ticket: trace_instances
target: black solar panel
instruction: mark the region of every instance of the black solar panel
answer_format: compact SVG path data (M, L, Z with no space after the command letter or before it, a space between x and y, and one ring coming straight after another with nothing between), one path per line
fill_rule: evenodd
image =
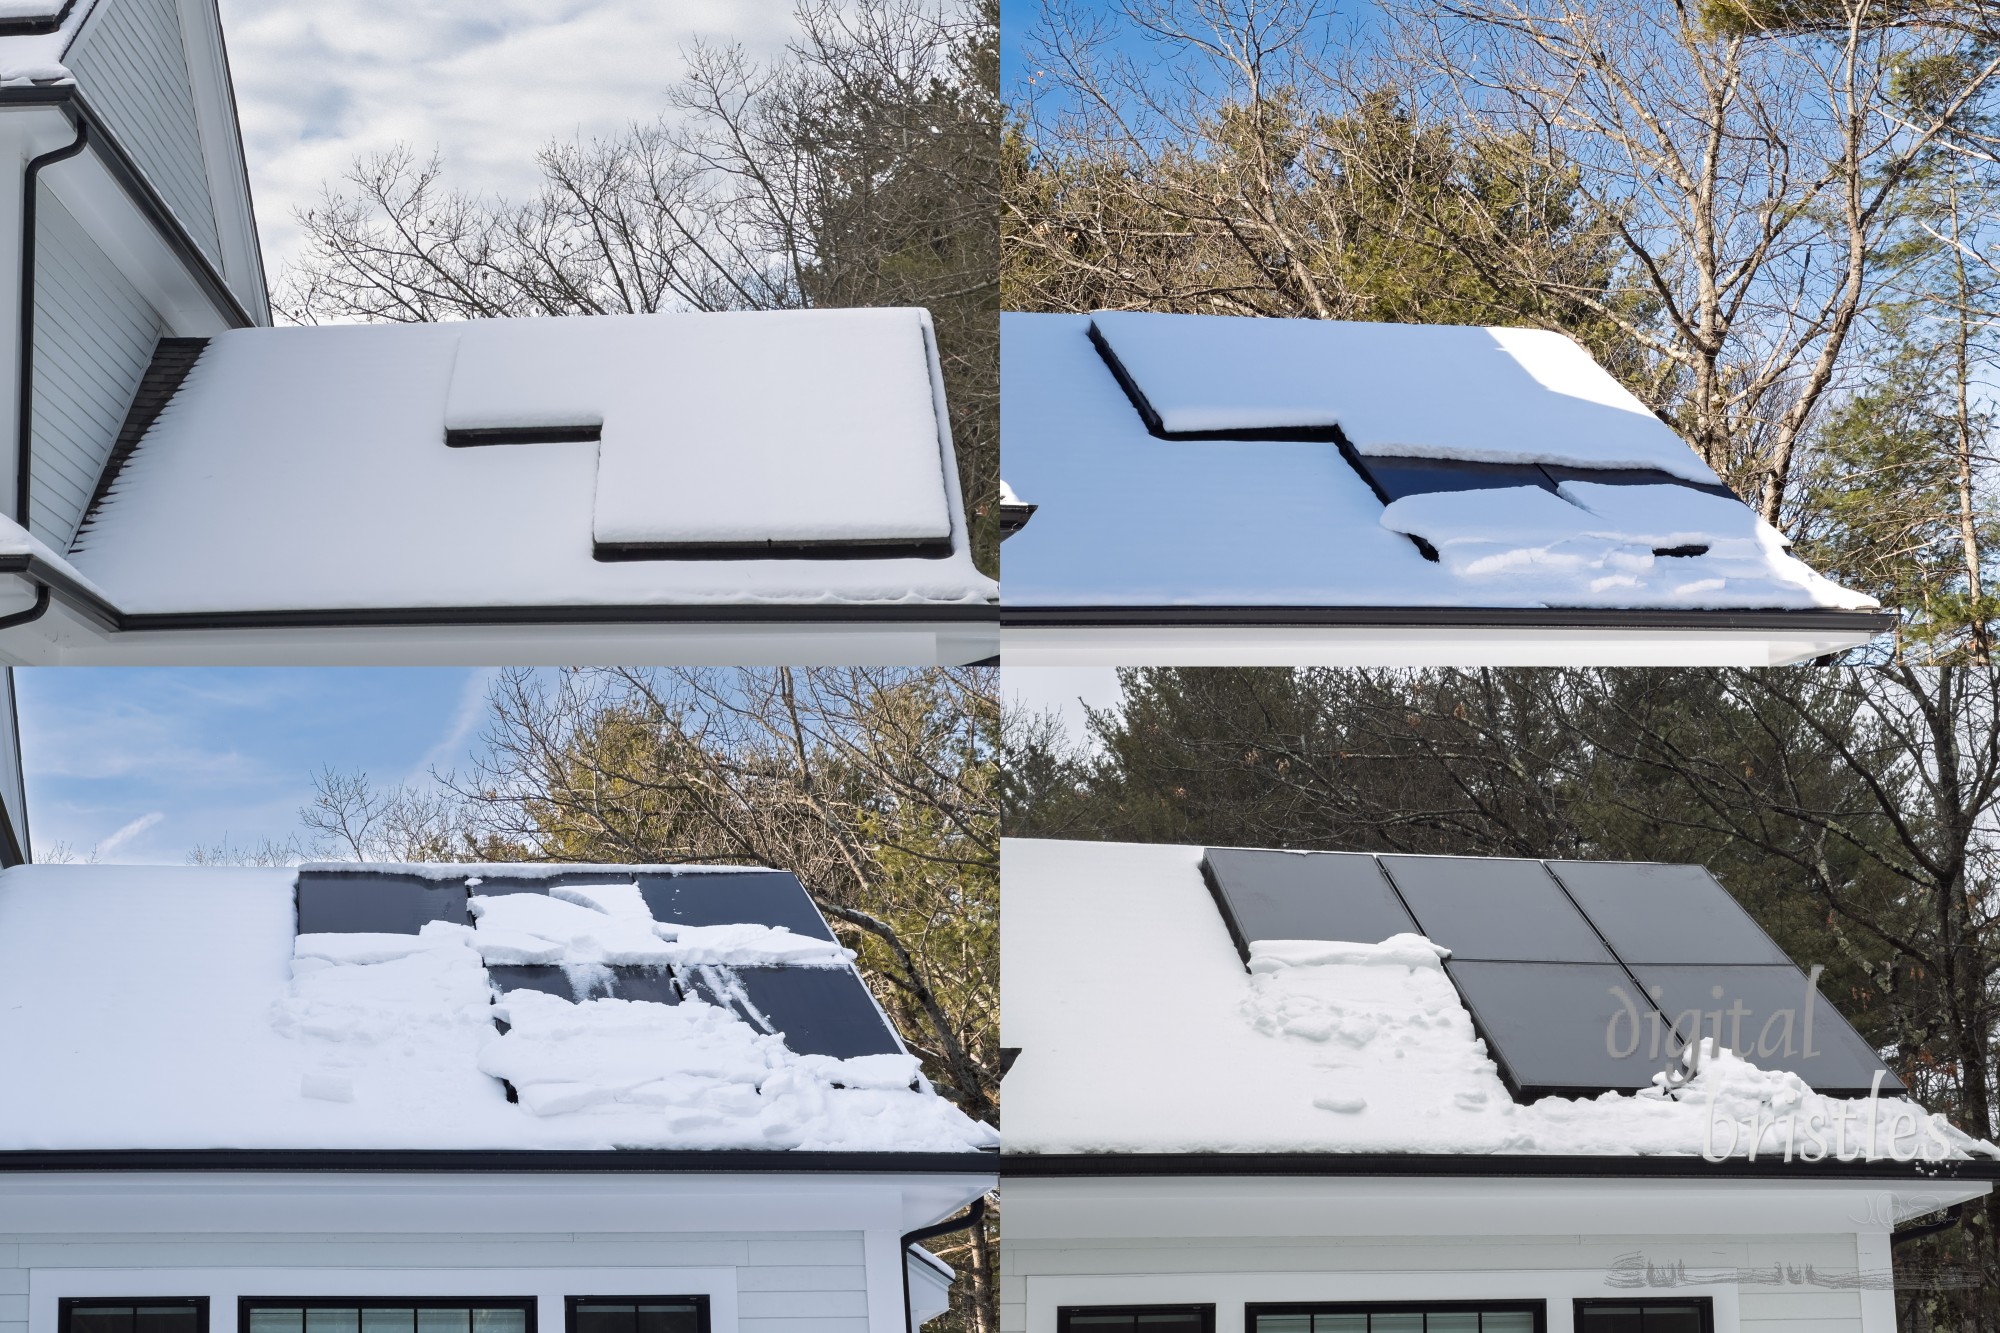
M1788 964L1792 962L1735 899L1701 866L1616 862L1554 861L1548 866L1622 959L1629 964Z
M1609 964L1524 963L1454 960L1446 965L1504 1077L1518 1095L1530 1099L1545 1095L1590 1096L1609 1090L1634 1091L1651 1086L1653 1075L1669 1065L1680 1045L1622 968Z
M1204 875L1241 954L1247 961L1250 943L1259 940L1320 940L1377 943L1399 933L1416 933L1417 927L1371 855L1343 853L1303 853L1234 849L1208 849L1204 862Z
M1649 992L1657 991L1659 1006L1688 1036L1699 1030L1763 1068L1796 1072L1818 1092L1833 1095L1865 1095L1875 1071L1885 1068L1877 1055L1823 995L1810 989L1807 975L1788 963L1774 966L1636 966L1633 971ZM1887 1092L1906 1090L1893 1073L1887 1073L1881 1086Z
M748 922L786 928L793 933L830 941L836 939L812 900L793 874L775 871L731 871L637 876L642 896L656 920L696 926Z
M1513 487L1532 487L1554 492L1557 485L1536 465L1355 454L1351 459L1380 498L1388 503L1415 494Z
M1544 463L1537 466L1553 484L1574 481L1610 485L1673 485L1682 486L1726 499L1740 500L1725 484L1693 482L1662 471L1647 469L1594 469Z
M1452 950L1454 958L1505 961L1612 963L1616 961L1543 864L1533 860L1420 856L1384 856L1381 863L1426 937Z
M415 875L374 872L352 873L304 871L296 880L297 933L389 933L416 934L430 921L467 922L467 890L461 881L440 882Z
M859 977L851 968L696 967L683 977L703 999L728 1007L763 1030L782 1033L787 1047L797 1053L847 1058L866 1055L898 1053L903 1049Z
M553 965L509 965L491 964L487 969L490 981L500 993L518 989L536 990L568 1000L581 1001L603 997L671 1004L679 1003L682 995L675 985L670 969L620 965L603 969L583 993L578 993L569 975L563 968Z

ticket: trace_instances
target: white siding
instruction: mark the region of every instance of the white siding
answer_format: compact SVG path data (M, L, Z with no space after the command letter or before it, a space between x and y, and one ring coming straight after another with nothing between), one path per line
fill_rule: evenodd
M1001 1260L1001 1333L1054 1327L1048 1312L1056 1304L1095 1303L1094 1284L1110 1299L1214 1302L1219 1333L1239 1328L1246 1300L1514 1299L1527 1295L1547 1300L1550 1333L1570 1329L1573 1299L1631 1296L1603 1279L1620 1257L1641 1253L1658 1266L1684 1262L1690 1270L1759 1269L1781 1264L1802 1272L1808 1265L1821 1274L1851 1276L1859 1266L1853 1235L1755 1236L1635 1235L1552 1237L1276 1237L1004 1241ZM1645 1294L1660 1297L1709 1297L1717 1302L1717 1333L1863 1332L1861 1294L1803 1283L1779 1285L1740 1283L1653 1288ZM1732 1325L1726 1315L1733 1304L1741 1321ZM1031 1305L1048 1322L1030 1322Z
M65 59L91 106L98 110L124 148L164 198L200 248L213 261L220 262L220 250L177 0L110 0L91 19Z
M861 1233L812 1233L541 1235L449 1237L387 1234L360 1239L350 1234L150 1235L0 1235L0 1333L29 1333L27 1292L29 1269L380 1268L384 1269L679 1268L736 1268L740 1333L868 1333L864 1243ZM236 1310L212 1308L210 1333L234 1333ZM206 1295L164 1280L155 1295Z
M45 186L38 186L36 260L36 328L30 530L59 551L69 547L163 330L160 317Z

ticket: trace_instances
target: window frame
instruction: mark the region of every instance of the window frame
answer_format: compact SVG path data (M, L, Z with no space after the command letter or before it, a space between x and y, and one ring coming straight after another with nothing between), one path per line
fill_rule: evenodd
M1612 1297L1600 1297L1574 1298L1573 1307L1576 1327L1581 1327L1581 1317L1586 1310L1594 1308L1636 1306L1672 1306L1691 1307L1699 1313L1701 1321L1701 1333L1715 1333L1715 1299L1710 1296L1675 1296L1650 1297L1635 1296L1622 1298Z
M697 1307L699 1333L712 1333L712 1314L710 1298L706 1293L681 1293L664 1295L565 1295L564 1300L564 1333L575 1333L575 1315L577 1306L584 1303L631 1304L682 1302L692 1303Z
M525 1333L538 1333L537 1322L539 1300L536 1296L450 1297L415 1296L407 1297L339 1297L246 1296L238 1296L238 1333L249 1333L251 1307L315 1309L424 1309L519 1308L526 1316Z
M1201 1333L1215 1333L1217 1306L1212 1303L1166 1302L1162 1303L1058 1306L1056 1312L1056 1333L1068 1333L1068 1317L1078 1314L1112 1314L1191 1313L1199 1317Z
M1548 1300L1535 1297L1489 1300L1314 1302L1261 1302L1247 1304L1245 1308L1245 1333L1252 1333L1258 1315L1377 1314L1494 1312L1499 1313L1531 1313L1534 1333L1548 1333Z
M72 1311L78 1308L120 1308L148 1306L170 1306L190 1308L196 1313L197 1333L210 1333L210 1301L208 1296L152 1297L93 1296L61 1296L57 1302L57 1333L70 1333Z

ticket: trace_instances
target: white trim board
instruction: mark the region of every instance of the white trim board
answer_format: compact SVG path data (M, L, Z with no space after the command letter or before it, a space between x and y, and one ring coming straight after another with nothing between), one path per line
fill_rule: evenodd
M1056 1333L1056 1309L1068 1305L1211 1303L1216 1307L1215 1333L1245 1333L1244 1307L1251 1302L1353 1302L1491 1300L1546 1300L1548 1333L1573 1333L1573 1299L1617 1297L1628 1293L1607 1286L1599 1270L1519 1272L1425 1270L1421 1272L1116 1274L1081 1276L1027 1276L1025 1333ZM1714 1333L1740 1333L1741 1317L1738 1288L1732 1284L1653 1293L1664 1298L1709 1297L1714 1301ZM1878 1333L1894 1333L1893 1320Z
M1412 667L1435 666L1780 666L1863 645L1872 637L1865 633L1800 630L1646 629L1541 629L1475 626L1346 627L1005 627L1001 630L1001 649L1008 666L1336 666Z
M37 1268L30 1270L28 1333L57 1333L58 1300L67 1297L131 1297L206 1296L210 1302L210 1333L234 1333L237 1299L244 1296L459 1297L535 1297L538 1333L565 1333L565 1296L706 1295L710 1300L711 1333L737 1333L739 1320L735 1268L564 1268L560 1269L212 1268L155 1267L135 1269Z

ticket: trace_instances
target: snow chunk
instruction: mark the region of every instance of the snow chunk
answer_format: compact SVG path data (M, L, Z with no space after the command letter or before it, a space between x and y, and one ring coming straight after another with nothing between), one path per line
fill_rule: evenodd
M489 962L558 962L573 966L644 965L660 966L672 961L672 951L655 935L651 918L619 917L552 896L535 893L517 893L494 896L474 895L468 899L468 910L476 918L475 942Z
M296 936L293 957L298 960L320 960L337 964L366 964L390 961L432 948L443 947L449 942L464 942L465 928L441 922L427 923L423 934L353 932L349 933L307 933Z
M1393 501L1380 514L1383 527L1427 540L1448 572L1474 584L1489 585L1496 599L1555 606L1588 605L1714 607L1875 607L1875 600L1834 585L1785 552L1782 536L1740 503L1682 487L1564 483L1561 496L1533 486L1415 494ZM1695 546L1708 548L1698 555L1665 556L1654 551Z
M1388 966L1440 969L1442 960L1450 956L1450 951L1417 934L1401 933L1375 944L1300 940L1254 941L1251 945L1250 972L1277 972L1283 968L1331 965Z
M672 962L683 965L843 967L857 955L834 942L793 933L785 926L772 927L751 923L702 926L659 925L660 935L671 940Z
M1545 462L1585 467L1656 468L1697 483L1717 480L1698 455L1567 336L1541 330L1096 311L1090 320L1171 433L1338 426L1359 452L1503 462Z

